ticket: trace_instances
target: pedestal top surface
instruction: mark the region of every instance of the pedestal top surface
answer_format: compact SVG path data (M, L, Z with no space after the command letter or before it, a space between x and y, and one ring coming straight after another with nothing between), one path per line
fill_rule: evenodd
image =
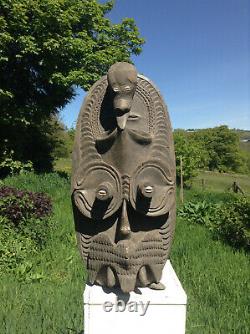
M155 290L148 288L138 288L134 291L128 294L122 293L120 289L116 288L111 289L102 287L97 285L92 285L86 284L84 295L84 304L99 305L104 303L107 301L114 302L118 299L121 299L127 302L131 301L145 303L149 301L151 305L186 305L187 301L187 297L177 276L171 264L170 260L168 260L164 268L161 281L165 285L166 289L164 290Z

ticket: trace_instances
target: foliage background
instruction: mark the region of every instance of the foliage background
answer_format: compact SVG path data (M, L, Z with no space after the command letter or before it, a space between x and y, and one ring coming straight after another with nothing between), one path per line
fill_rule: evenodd
M183 177L185 186L190 186L192 180L199 172L202 169L210 171L217 171L221 173L250 173L248 152L246 149L249 145L250 141L245 143L245 146L242 146L242 132L234 129L230 129L225 125L212 128L192 130L184 130L178 129L174 131L174 137L176 157L177 179L179 183L180 177L180 156L183 160ZM250 132L243 132L248 133L247 138L250 138Z
M31 160L36 171L51 170L53 158L51 153L56 143L54 136L55 123L53 118L63 106L71 100L74 95L77 84L86 90L107 71L110 65L117 61L130 61L131 54L138 55L144 42L133 19L126 18L119 24L112 24L106 15L113 7L112 0L101 4L96 0L65 0L61 1L53 0L0 0L0 102L0 161L11 152L13 152L13 159L24 162Z

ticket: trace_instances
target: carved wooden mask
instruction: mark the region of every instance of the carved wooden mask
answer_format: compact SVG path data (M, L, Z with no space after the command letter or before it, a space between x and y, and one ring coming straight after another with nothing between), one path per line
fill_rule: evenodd
M72 199L75 223L80 252L87 266L90 282L109 287L119 286L123 292L130 292L137 286L150 286L159 283L164 265L168 257L173 236L175 221L175 159L172 132L167 109L159 92L149 80L142 75L138 75L134 66L127 63L117 63L112 65L107 75L95 83L85 99L78 118L75 142L73 154Z

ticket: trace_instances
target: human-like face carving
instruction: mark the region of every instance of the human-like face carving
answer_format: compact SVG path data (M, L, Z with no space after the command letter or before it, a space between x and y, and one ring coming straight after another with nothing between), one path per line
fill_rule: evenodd
M148 286L152 283L159 283L164 265L168 255L172 238L175 219L175 185L174 158L169 139L170 126L166 118L167 113L162 101L154 87L144 78L136 79L136 73L132 65L128 64L122 65L112 66L108 74L108 88L101 94L99 85L93 90L82 110L82 115L79 119L79 126L77 131L79 147L76 140L75 152L79 149L80 162L73 178L73 190L72 197L79 248L87 266L90 282L110 287L119 286L123 292L130 292L137 286ZM95 91L100 102L93 104ZM131 91L125 89L129 81L131 85ZM98 94L102 96L101 100Z
M111 166L103 165L92 169L73 194L76 205L75 212L78 216L81 246L87 253L87 264L90 282L110 287L119 286L123 292L130 292L137 286L148 286L152 283L159 283L171 235L171 219L173 223L174 199L174 182L167 176L168 172L151 162L138 168L130 178L121 177Z
M118 129L122 131L125 128L126 124L132 104L132 100L136 89L137 75L136 69L133 65L126 63L115 63L109 70L108 75L108 79L109 85L112 90L114 95L113 104L114 109L116 114L116 118Z

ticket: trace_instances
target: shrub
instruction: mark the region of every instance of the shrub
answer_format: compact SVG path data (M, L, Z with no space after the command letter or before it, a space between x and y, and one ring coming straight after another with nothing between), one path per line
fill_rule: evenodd
M13 158L14 151L12 150L8 155L6 151L5 151L3 155L2 159L0 162L0 175L3 176L18 174L22 174L28 172L33 171L33 163L30 161L22 162Z
M250 250L250 202L246 197L241 196L237 198L233 197L226 202L214 203L203 200L204 201L194 201L188 202L178 209L178 216L190 223L198 223L207 226L213 234L214 237L222 239L234 247L239 248L243 248L248 251Z
M0 188L0 215L7 218L11 222L16 226L30 218L36 218L40 219L45 217L50 214L52 209L52 205L50 200L48 196L42 193L36 193L23 190L19 190L12 187L4 186Z
M0 272L15 270L15 269L22 268L22 272L27 271L30 266L27 259L44 247L49 236L52 225L49 216L52 211L52 206L50 198L46 195L42 193L36 193L17 189L12 187L2 186L0 189Z
M35 241L21 233L17 233L13 228L8 225L6 219L5 221L0 216L0 275L5 272L8 272L17 269L22 266L28 268L29 264L28 258L32 256L36 253L38 249L36 245Z
M204 225L210 225L214 218L215 213L216 211L217 205L204 200L202 201L191 201L186 203L181 207L178 210L178 216L182 218L191 223L196 223Z
M226 203L218 207L216 214L216 218L213 224L213 231L215 235L217 235L235 247L241 247L249 251L250 249L250 201L242 196L237 199Z

